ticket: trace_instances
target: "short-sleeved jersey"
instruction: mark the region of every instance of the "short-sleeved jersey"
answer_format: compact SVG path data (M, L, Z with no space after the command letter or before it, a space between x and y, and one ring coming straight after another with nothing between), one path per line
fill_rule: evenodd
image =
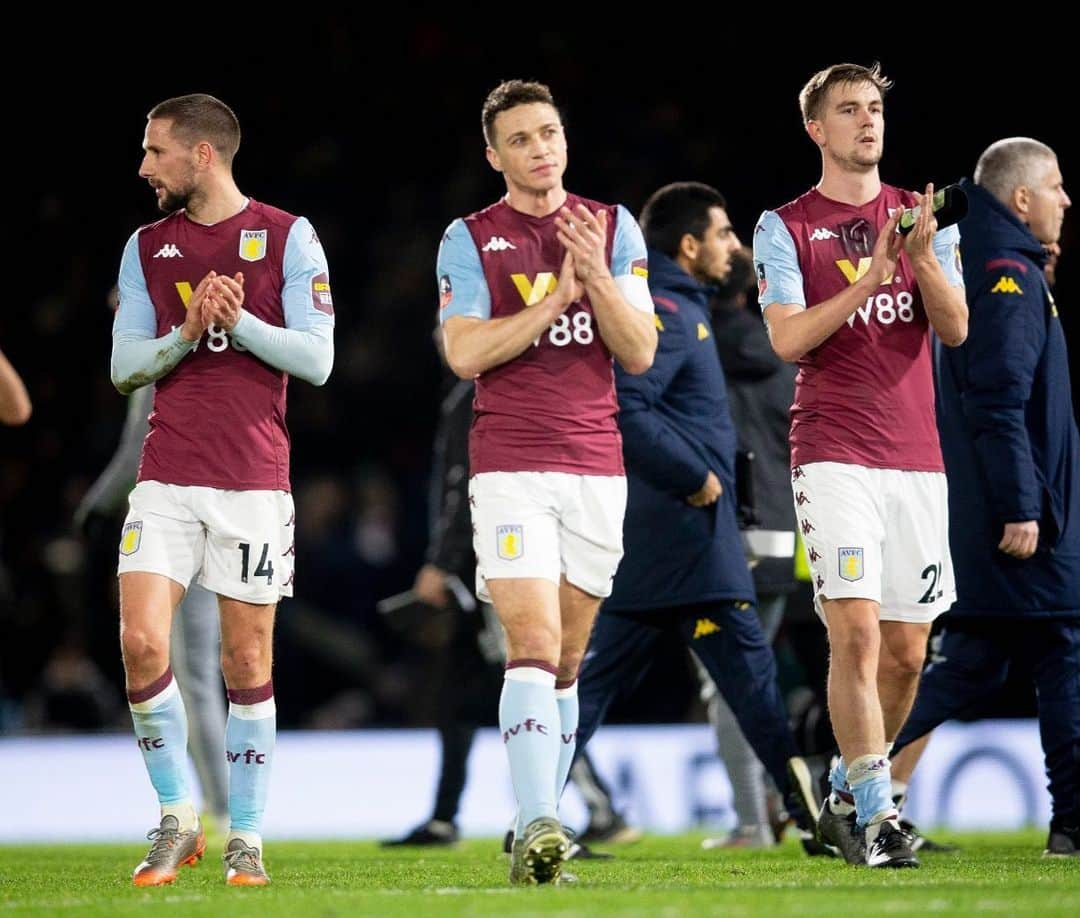
M120 331L156 322L155 336L162 336L184 323L187 303L197 285L210 269L231 276L243 272L244 310L273 326L309 329L313 321L332 321L328 271L324 252L309 221L250 199L245 208L233 217L209 226L194 222L182 210L136 231L125 250L119 281L120 302L114 328ZM241 348L223 331L212 326L195 349L158 381L137 480L240 490L289 490L289 436L285 421L287 375Z
M791 466L820 461L834 461L879 468L944 471L936 425L928 322L907 252L901 251L896 271L833 335L800 359L791 414ZM884 184L877 198L860 206L833 201L814 189L775 211L764 211L754 232L754 254L762 310L772 303L795 304L810 308L835 296L859 279L868 269L878 233L895 209L917 205L913 193ZM937 232L933 248L950 284L962 286L957 229L954 225Z
M601 338L587 295L575 302L520 355L477 376L470 444L470 473L498 471L553 471L594 475L624 475L611 354ZM444 235L437 262L442 322L453 315L495 319L512 315L538 302L555 289L565 252L555 233L554 215L537 217L518 212L503 200L451 224ZM565 207L573 208L582 203L595 212L604 209L608 215L607 258L613 277L647 276L647 254L640 228L626 209L619 205L604 205L569 194ZM646 288L642 285L646 302L632 305L652 311Z

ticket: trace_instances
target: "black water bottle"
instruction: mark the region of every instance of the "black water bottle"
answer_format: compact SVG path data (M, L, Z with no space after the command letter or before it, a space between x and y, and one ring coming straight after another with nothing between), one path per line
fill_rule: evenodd
M968 205L966 193L958 184L952 184L934 192L932 205L939 230L959 222L967 213ZM896 231L905 236L913 229L922 205L919 205L913 208L904 208Z

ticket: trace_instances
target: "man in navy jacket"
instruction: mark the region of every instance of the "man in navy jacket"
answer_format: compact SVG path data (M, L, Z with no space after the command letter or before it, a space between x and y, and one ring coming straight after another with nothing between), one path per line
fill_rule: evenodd
M960 228L964 276L970 308L969 335L963 346L951 349L935 344L938 422L949 487L950 543L957 581L957 601L945 617L941 644L924 673L914 708L896 743L896 752L948 719L974 711L987 694L1001 685L1013 663L1031 668L1037 689L1040 727L1053 810L1046 855L1080 855L1080 435L1074 418L1066 343L1054 299L1044 276L1047 247L1057 243L1065 210L1069 205L1056 155L1048 146L1028 138L1008 138L992 144L980 157L972 181L963 181L970 209Z
M812 826L790 792L787 761L797 755L777 680L775 660L756 615L753 584L736 519L735 464L736 437L709 314L709 283L724 279L739 241L727 215L725 199L714 188L695 182L679 182L659 188L646 203L640 221L649 249L649 285L655 302L659 344L651 370L636 377L615 369L628 488L623 558L614 579L613 593L602 605L580 673L578 751L584 747L618 694L634 689L648 669L657 640L666 629L676 629L708 671L733 710L749 742L807 828Z

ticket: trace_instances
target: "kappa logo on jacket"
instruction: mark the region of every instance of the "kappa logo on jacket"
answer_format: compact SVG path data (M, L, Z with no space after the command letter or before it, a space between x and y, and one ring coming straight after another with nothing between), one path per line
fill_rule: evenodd
M991 289L992 294L1004 293L1005 294L1022 294L1023 292L1017 283L1015 279L1003 274Z

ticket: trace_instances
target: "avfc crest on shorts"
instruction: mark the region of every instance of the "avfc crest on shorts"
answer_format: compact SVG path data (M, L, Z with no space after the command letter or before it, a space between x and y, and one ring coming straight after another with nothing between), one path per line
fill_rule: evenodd
M839 555L839 574L842 580L855 581L862 579L864 573L863 556L863 549L854 547L843 547L838 549Z
M523 525L501 525L496 527L497 547L497 554L500 559L511 561L523 556Z
M268 230L263 229L259 230L242 230L240 235L239 252L240 258L246 261L253 262L263 259L266 254Z
M124 525L119 550L122 555L129 556L133 554L139 549L141 542L142 521L134 521Z

